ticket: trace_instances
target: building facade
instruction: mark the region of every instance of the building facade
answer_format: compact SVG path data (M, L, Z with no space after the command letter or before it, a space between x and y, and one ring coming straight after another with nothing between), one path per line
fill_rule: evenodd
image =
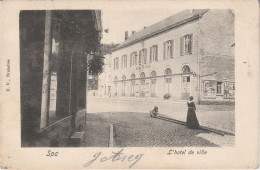
M99 75L99 80L98 85L99 83L98 91L98 95L101 97L107 97L111 98L112 96L112 90L111 90L113 85L112 76L111 77L112 69L112 59L111 61L112 56L111 54L107 54L106 56L105 54L104 62L105 64L103 69L103 73Z
M234 101L235 94L234 57L234 13L230 10L186 10L181 12L142 30L133 34L129 37L112 52L111 87L111 97L147 97L174 100L186 100L192 95L195 101Z

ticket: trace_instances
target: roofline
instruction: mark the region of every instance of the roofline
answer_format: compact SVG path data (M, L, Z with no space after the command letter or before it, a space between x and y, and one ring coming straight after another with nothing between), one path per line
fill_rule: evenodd
M145 39L147 39L151 37L161 33L169 30L181 25L185 24L189 22L197 19L201 17L204 14L197 14L191 17L176 23L172 25L161 30L159 30L153 33L147 35L138 39L131 41L130 42L118 47L111 52L114 52L120 49L124 48L133 44L137 42L141 41Z

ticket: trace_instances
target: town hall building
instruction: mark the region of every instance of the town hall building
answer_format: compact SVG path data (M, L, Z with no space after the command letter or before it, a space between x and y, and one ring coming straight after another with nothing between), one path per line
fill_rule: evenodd
M125 37L125 41L121 44L112 52L109 76L111 79L109 90L110 97L156 98L160 99L177 100L186 100L192 95L195 101L234 101L235 95L235 61L234 50L235 46L234 33L234 14L232 10L214 10L202 9L200 10L186 10L165 19L138 32L134 32L131 36Z

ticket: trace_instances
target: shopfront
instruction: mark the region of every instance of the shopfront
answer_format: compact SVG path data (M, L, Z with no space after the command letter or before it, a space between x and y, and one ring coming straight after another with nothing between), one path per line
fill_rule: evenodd
M231 100L235 99L235 82L231 81L222 80L203 80L203 86L202 90L203 100L208 100L206 99L212 100L210 99L219 100Z

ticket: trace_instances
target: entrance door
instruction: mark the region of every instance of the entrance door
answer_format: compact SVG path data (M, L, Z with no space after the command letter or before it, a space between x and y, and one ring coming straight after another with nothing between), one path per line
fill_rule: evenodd
M182 73L183 71L184 75L182 75L182 99L184 100L188 100L190 96L190 77L189 72L190 74L190 70L189 66L185 65L182 70ZM186 73L188 74L185 74Z
M189 99L190 95L190 76L183 76L182 79L183 79L182 82L182 99L185 99L183 100Z

